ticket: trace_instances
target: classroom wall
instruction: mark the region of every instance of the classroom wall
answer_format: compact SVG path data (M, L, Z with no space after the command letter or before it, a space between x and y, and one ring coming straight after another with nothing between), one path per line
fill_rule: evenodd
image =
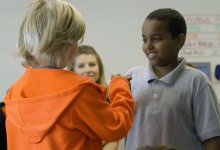
M142 41L141 34L141 27L145 17L150 12L155 9L165 7L170 7L176 9L188 17L197 16L209 16L220 15L219 0L139 0L113 0L109 1L101 0L70 0L81 12L86 21L87 29L84 40L84 44L89 44L95 47L102 58L105 68L106 79L109 79L112 73L119 73L123 74L128 71L132 67L138 65L146 64L147 62L141 48ZM0 9L0 89L0 98L1 100L10 86L22 73L24 69L20 64L20 60L15 57L16 45L19 27L29 1L31 0L1 0ZM220 82L215 79L213 72L216 64L220 64L219 57L220 49L218 44L217 47L200 47L207 52L213 51L213 54L200 54L196 53L200 48L195 50L187 51L187 48L181 51L181 56L185 56L188 62L210 62L211 68L211 79L215 90L220 98ZM120 143L120 150L124 149L124 142L123 139ZM214 37L220 35L218 29L215 29ZM199 22L199 26L203 26L203 22ZM219 43L219 37L216 42ZM191 29L191 33L195 31Z
M112 73L119 73L123 74L128 71L131 67L143 64L147 64L147 61L141 49L142 42L141 33L141 27L145 17L150 12L155 9L165 7L170 7L176 9L186 16L200 15L204 16L209 15L211 16L216 15L220 15L220 11L219 7L220 1L218 0L139 0L114 0L110 1L100 0L70 0L81 12L86 22L87 30L85 35L84 44L90 44L100 53L105 67L106 78L109 79ZM0 9L0 69L1 67L0 76L0 98L2 99L10 85L21 75L24 70L20 64L20 60L15 57L16 45L19 27L29 1L31 0L15 0L11 1L7 0L1 0ZM211 72L213 73L216 64L220 64L219 55L187 55L186 56L187 61L194 62L210 62L211 66ZM220 93L220 81L217 81L212 73L212 82L215 90ZM218 46L215 51L220 51ZM183 57L185 55L181 53ZM218 93L218 99L220 96Z

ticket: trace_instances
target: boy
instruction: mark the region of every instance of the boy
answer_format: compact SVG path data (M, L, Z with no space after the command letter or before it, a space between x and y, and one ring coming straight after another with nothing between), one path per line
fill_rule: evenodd
M110 105L105 101L107 92L106 87L96 84L90 78L80 76L73 72L62 69L69 64L77 48L79 41L83 38L85 31L85 23L78 10L73 6L63 0L35 0L30 7L29 11L27 12L20 28L19 39L18 44L19 54L25 59L24 63L27 67L24 73L10 88L4 99L5 103L8 150L102 150L102 140L109 141L115 141L127 135L127 133L131 126L133 109L133 98L131 94L128 80L120 75L113 76L110 86Z
M149 65L132 68L128 73L132 76L131 84L131 88L135 101L135 107L133 125L127 137L126 150L134 150L149 145L173 145L180 150L220 150L220 115L216 96L210 82L204 74L197 70L185 65L185 59L183 58L178 59L178 53L184 44L186 35L186 23L182 15L174 9L165 8L153 11L147 16L142 27L143 47L142 47L145 54L149 61Z

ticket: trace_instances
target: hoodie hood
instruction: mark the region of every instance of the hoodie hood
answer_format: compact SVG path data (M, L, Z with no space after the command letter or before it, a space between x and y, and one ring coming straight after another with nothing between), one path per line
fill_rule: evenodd
M50 130L56 123L62 114L65 113L65 110L74 103L74 99L78 96L86 85L91 84L96 84L87 79L83 81L85 82L81 82L65 90L53 93L47 95L37 96L26 98L13 98L13 91L16 90L14 86L9 90L8 95L5 97L6 111L7 118L5 123L9 122L12 124L22 132L30 143L38 143L42 142L44 138ZM106 90L104 87L98 86L101 91ZM19 87L21 86L16 86Z
M83 87L83 84L78 86L75 88L59 93L46 96L38 97L34 98L14 99L5 100L6 106L6 112L8 121L12 122L17 128L20 128L21 132L23 132L31 143L36 143L41 142L53 125L55 124L57 120L67 108L73 102L75 98L80 92Z

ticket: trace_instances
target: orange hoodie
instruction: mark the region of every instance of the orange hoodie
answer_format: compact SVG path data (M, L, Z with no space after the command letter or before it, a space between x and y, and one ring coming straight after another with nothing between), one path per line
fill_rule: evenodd
M91 150L102 150L102 140L109 141L115 141L120 139L126 135L131 127L132 121L134 103L127 80L121 77L117 77L113 78L110 84L110 97L111 103L110 105L105 101L106 97L106 87L96 84L89 78L80 76L72 72L59 69L37 68L28 68L22 76L15 83L9 90L4 100L6 104L5 108L6 112L6 122L7 134L8 150Z

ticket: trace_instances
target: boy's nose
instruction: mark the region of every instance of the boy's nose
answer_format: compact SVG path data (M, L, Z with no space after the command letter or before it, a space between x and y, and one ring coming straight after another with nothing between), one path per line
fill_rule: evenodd
M153 47L153 43L150 41L148 41L147 44L147 49L152 49Z
M146 51L152 49L153 47L152 41L151 43L150 41L148 42L143 44L143 49L146 53Z

